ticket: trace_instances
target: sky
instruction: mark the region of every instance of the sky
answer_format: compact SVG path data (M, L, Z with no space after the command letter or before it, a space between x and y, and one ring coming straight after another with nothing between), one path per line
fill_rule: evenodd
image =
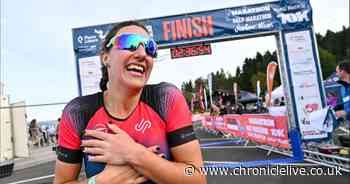
M270 0L179 0L174 1L154 0L141 1L131 0L127 1L107 0L94 1L90 0L53 0L49 1L39 0L28 0L24 1L14 0L1 0L1 59L0 78L6 95L10 96L10 102L24 101L28 105L67 102L78 95L76 67L73 49L72 28L118 22L125 20L141 19L216 9L265 2ZM166 49L159 52L164 57L163 61L155 64L150 83L154 83L162 81L172 82L179 87L183 81L200 77L205 77L208 73L217 71L222 68L233 73L237 66L241 66L245 57L255 57L256 52L272 51L276 49L275 38L271 36L217 43L212 45L213 54L208 56L193 57L179 60L172 62L166 59L170 55ZM313 10L313 18L315 31L324 35L328 29L335 31L341 30L343 26L349 26L349 0L310 0ZM39 120L51 120L56 119L60 116L63 105L32 107L26 109L28 116L28 120L35 118Z

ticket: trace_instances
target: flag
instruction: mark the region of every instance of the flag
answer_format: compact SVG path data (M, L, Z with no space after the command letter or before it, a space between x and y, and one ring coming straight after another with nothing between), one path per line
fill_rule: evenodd
M268 95L267 106L271 106L271 101L273 85L274 78L276 70L278 64L275 62L273 61L269 63L267 67L267 87Z

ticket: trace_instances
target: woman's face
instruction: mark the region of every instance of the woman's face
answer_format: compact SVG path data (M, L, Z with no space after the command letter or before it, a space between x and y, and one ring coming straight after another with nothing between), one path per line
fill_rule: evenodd
M141 44L135 51L123 50L119 49L115 47L111 48L109 53L108 53L103 56L103 60L104 64L108 64L108 68L109 78L113 86L124 86L130 88L137 89L143 88L150 76L153 66L154 61L152 57L146 54L145 47ZM132 25L121 28L116 34L119 35L127 33L138 34L147 37L149 37L148 33L140 27ZM141 67L143 69L140 71Z

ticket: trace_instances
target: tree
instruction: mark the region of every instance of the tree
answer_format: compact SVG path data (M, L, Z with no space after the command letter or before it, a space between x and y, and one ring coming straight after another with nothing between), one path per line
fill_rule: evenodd
M262 95L263 93L266 89L266 72L262 73L264 72L258 72L258 73L253 75L251 78L250 82L254 89L253 91L256 92L256 87L258 79L260 82L260 87Z
M332 74L335 70L337 64L336 60L336 56L335 55L320 47L319 46L319 51L320 61L322 73L323 79L325 79Z

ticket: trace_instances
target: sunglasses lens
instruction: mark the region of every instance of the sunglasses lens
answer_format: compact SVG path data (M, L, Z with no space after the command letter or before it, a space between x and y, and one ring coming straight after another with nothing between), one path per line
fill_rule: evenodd
M140 43L138 38L136 36L126 35L122 35L118 37L117 37L116 41L116 45L118 49L125 49L129 50L134 51L138 48L139 43Z
M144 45L146 53L150 56L152 57L156 57L157 53L157 46L155 41L151 39L147 39L144 37L139 35L133 34L125 34L117 37L116 40L115 44L118 49L122 49L127 50L134 51L138 48L140 44Z

